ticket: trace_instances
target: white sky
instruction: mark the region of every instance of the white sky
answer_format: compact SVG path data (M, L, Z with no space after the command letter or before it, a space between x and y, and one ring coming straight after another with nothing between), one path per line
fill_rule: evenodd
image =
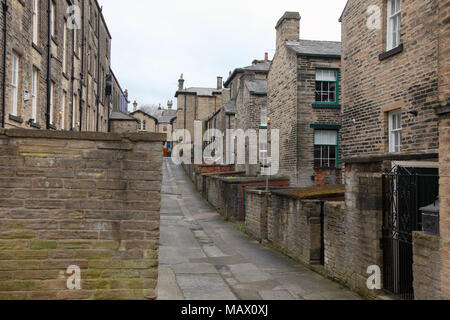
M298 11L302 18L300 24L300 39L341 41L341 26L338 20L345 6L347 0L192 0L99 0L112 37L112 67L123 89L128 89L131 101L137 100L139 104L161 104L165 107L168 100L176 101L174 95L177 89L180 74L184 72L185 86L216 87L216 76L222 76L226 80L230 71L236 68L250 65L254 59L263 59L265 51L272 58L275 47L275 24L285 11Z

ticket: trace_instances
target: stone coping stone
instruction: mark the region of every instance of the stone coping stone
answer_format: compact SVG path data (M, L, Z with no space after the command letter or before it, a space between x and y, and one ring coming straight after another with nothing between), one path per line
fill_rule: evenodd
M414 233L413 231L413 238L419 240L427 240L425 241L440 243L440 236L436 235L431 235L424 232L419 231L415 231Z
M262 182L260 183L266 182L266 177L251 177L245 176L241 177L237 176L230 176L226 177L219 177L219 179L225 183L230 184L240 184L251 183L255 183ZM269 182L280 181L290 181L290 177L280 176L275 176L273 177L269 177Z
M317 186L302 188L286 188L279 190L275 190L270 193L280 196L294 199L309 200L319 200L325 198L336 198L345 196L345 185L326 185L324 186Z
M234 176L245 175L246 172L242 171L236 171L234 172L223 172L219 174L220 173L203 173L202 176L210 177L219 179L223 176Z
M259 195L266 194L271 194L273 191L278 190L283 190L287 188L288 187L283 187L269 186L269 191L266 191L266 187L264 186L260 186L262 187L253 187L246 189L247 194L248 193L259 194Z
M48 139L84 140L91 141L119 141L128 140L134 142L166 142L166 134L160 133L125 133L121 134L115 133L85 132L60 131L42 130L18 129L0 129L0 136L4 136L12 138L25 138Z

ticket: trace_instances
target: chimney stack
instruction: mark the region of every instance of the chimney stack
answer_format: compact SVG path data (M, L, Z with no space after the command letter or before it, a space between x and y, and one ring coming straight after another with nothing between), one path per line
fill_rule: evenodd
M184 87L184 80L183 75L182 73L178 82L179 83L178 87L178 91L182 91Z
M137 110L138 104L136 100L135 100L133 104L133 112L136 112Z
M172 110L173 105L173 101L169 100L171 101L168 101L167 106L168 104L168 109L171 110Z
M299 41L300 35L300 22L301 18L299 12L286 12L280 19L276 25L276 41L277 49L284 45L286 41Z
M265 54L265 58L264 59L265 61L269 61L269 56L267 52Z
M223 89L223 78L219 76L217 78L217 89L219 90Z
M161 117L163 112L162 109L161 104L159 104L158 111L157 113L158 117Z

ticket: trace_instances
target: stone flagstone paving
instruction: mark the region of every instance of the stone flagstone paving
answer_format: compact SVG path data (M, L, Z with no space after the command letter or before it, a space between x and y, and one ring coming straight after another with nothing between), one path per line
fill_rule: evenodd
M169 159L165 159L163 166L164 177L162 195L161 222L160 261L158 287L158 299L163 300L314 300L330 299L335 300L352 300L361 299L358 295L323 277L297 262L252 240L242 233L231 223L226 221L199 195L181 167L173 164Z

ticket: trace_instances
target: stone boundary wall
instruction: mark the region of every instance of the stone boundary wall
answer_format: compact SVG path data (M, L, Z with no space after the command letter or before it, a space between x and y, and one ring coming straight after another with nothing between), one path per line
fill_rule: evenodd
M267 240L267 222L269 209L271 205L271 193L266 191L249 190L247 193L247 214L246 218L244 231L252 237L260 242Z
M414 288L415 300L437 300L441 299L441 267L440 244L440 237L436 236L428 235L422 232L413 232L413 260Z
M287 255L308 265L320 263L320 251L321 247L320 228L321 201L308 200L304 201L272 194L271 199L271 204L268 211L267 228L268 241L272 245Z
M159 134L123 134L83 133L0 129L0 299L155 299L157 278L162 168L162 143L166 138ZM81 270L81 290L67 290L67 268L73 265L79 266Z

